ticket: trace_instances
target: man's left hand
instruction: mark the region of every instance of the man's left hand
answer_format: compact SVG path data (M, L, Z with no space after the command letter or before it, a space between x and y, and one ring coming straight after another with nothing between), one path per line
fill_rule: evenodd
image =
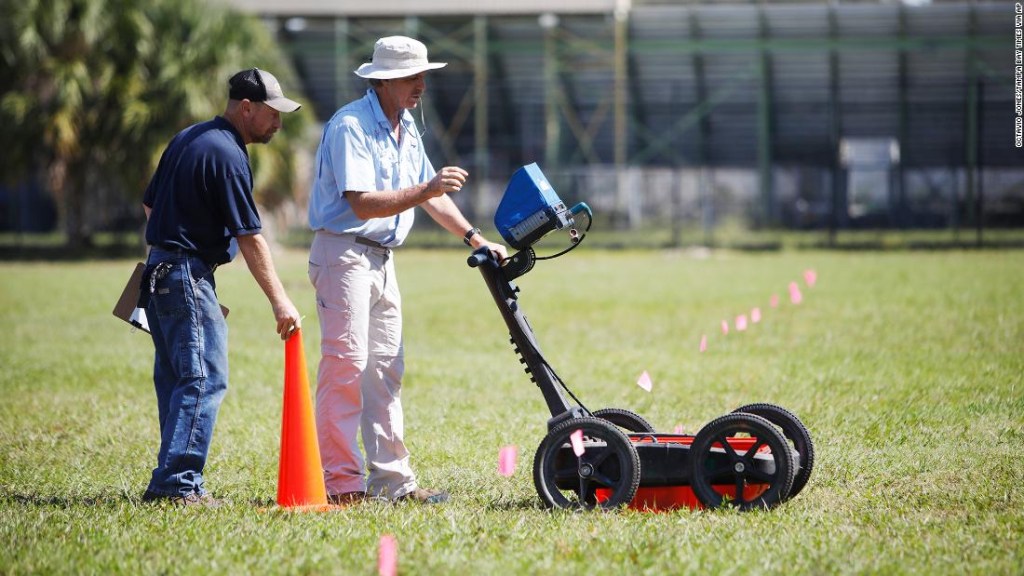
M499 262L502 262L508 258L507 248L502 244L485 240L474 247L478 248L486 246Z

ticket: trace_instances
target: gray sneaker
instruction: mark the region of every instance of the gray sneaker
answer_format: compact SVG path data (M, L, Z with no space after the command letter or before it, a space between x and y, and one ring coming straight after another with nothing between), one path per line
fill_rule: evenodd
M440 504L449 501L449 494L444 491L433 489L428 489L416 488L415 490L397 498L396 501L411 501L423 504Z
M210 508L218 508L229 503L229 501L222 499L217 499L213 497L208 493L200 495L196 493L192 493L180 499L184 502L178 502L178 504L185 506L198 506Z
M148 491L142 495L142 501L183 507L191 507L196 506L212 508L216 508L226 504L226 500L216 499L207 493L201 495L194 492L184 495L180 495L168 496Z

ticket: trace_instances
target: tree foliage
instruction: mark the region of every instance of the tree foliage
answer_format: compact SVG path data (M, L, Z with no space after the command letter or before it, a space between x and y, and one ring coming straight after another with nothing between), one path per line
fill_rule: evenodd
M139 201L163 148L176 131L222 112L227 99L227 80L235 71L254 66L273 71L292 96L300 86L268 29L257 19L199 0L0 0L4 17L0 22L0 122L6 128L0 132L0 170L8 184L39 177L54 195L62 224L72 246L88 240L93 227L90 207L101 190L117 192L122 198ZM312 116L306 107L284 118L283 127L269 146L250 146L258 202L271 206L290 196L296 179L296 148L304 147Z

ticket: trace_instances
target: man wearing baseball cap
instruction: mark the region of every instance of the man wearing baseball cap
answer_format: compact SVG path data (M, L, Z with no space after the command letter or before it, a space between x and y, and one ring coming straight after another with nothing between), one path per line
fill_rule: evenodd
M446 66L428 59L426 46L417 40L397 35L377 40L371 61L354 72L370 83L364 96L338 110L325 126L317 154L315 176L309 206L310 227L315 231L309 262L309 277L315 288L321 329L321 356L317 386L316 419L327 492L332 503L343 504L371 497L434 504L448 500L447 492L419 487L404 440L403 412L400 397L404 369L401 300L395 274L394 249L402 245L413 224L415 206L420 206L441 226L473 248L487 246L501 259L508 257L505 246L489 242L463 215L449 195L461 190L469 174L458 166L447 166L436 172L426 155L424 144L409 110L419 106L426 87L426 72ZM365 462L357 441L360 428L366 455Z
M143 500L185 505L219 505L206 491L203 472L217 415L228 385L227 325L216 295L215 269L233 258L231 244L234 239L252 274L271 304L276 331L283 339L300 326L300 317L276 273L252 194L253 180L246 144L269 142L281 126L280 112L294 112L301 105L285 97L274 75L253 67L233 75L229 81L229 100L223 115L187 128L171 139L146 190L143 203L147 219L146 240L150 248L139 300L144 304L155 349L154 375L161 439L158 458Z

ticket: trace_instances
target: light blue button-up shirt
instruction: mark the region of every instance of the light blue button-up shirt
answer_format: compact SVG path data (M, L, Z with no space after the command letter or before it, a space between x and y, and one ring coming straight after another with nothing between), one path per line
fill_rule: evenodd
M357 218L343 192L366 192L401 189L431 180L436 173L426 154L419 132L408 109L402 112L401 145L392 137L390 124L381 108L375 92L371 87L364 97L339 109L325 125L316 160L316 170L309 205L309 224L314 231L323 230L337 234L353 234L365 237L389 247L402 245L414 221L414 209L409 209L395 216L365 220Z

